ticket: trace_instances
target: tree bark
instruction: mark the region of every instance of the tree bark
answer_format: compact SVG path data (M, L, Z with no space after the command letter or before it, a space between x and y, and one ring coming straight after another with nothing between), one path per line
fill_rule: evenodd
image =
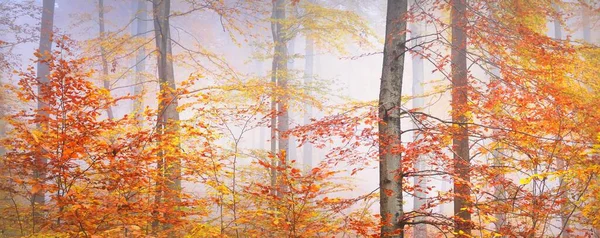
M176 109L178 105L173 65L169 24L170 4L170 0L153 0L154 30L155 34L156 48L158 53L157 64L160 88L159 104L157 130L164 141L166 138L168 146L178 149L179 145L178 140L173 138L177 136L178 130L179 114ZM162 173L163 178L161 178L157 185L158 189L156 197L157 208L164 204L172 206L172 210L176 209L176 204L180 203L181 179L181 162L179 158L168 153L164 150L159 153L159 160L157 164ZM159 223L155 220L153 226L156 231ZM170 217L166 214L167 219L178 219L175 217Z
M43 0L43 7L41 25L39 47L39 52L41 56L40 60L37 65L37 77L39 78L38 95L39 98L44 98L46 88L49 81L48 75L50 74L49 65L47 61L50 57L52 44L52 37L53 33L55 0ZM32 229L34 233L38 231L43 220L43 213L36 207L45 205L45 194L46 190L43 188L34 193L31 199L32 213L33 220ZM38 156L35 160L34 180L41 184L45 183L46 177L46 170L47 158ZM48 105L42 100L38 100L38 115L43 118L48 117ZM46 125L43 122L37 125L40 130L45 130ZM42 121L46 121L46 119L42 119ZM39 148L41 153L42 148ZM39 228L35 225L40 225Z
M471 217L469 200L470 194L470 163L469 138L466 113L468 109L468 74L466 52L467 48L466 25L467 27L466 10L466 0L450 0L451 8L452 44L451 53L452 101L452 121L456 124L458 129L453 136L453 143L454 157L453 155L455 177L454 182L454 190L455 194L454 199L455 230L460 236L466 236L471 234ZM460 235L463 232L465 235Z
M273 21L271 25L274 45L274 53L272 65L272 72L271 81L276 85L277 89L285 92L287 85L287 59L288 55L287 50L287 42L282 23L286 16L285 11L285 0L274 0L273 3L272 17ZM288 161L289 155L288 156L289 140L281 135L288 130L288 126L289 121L287 109L287 98L284 94L283 96L273 96L272 107L273 113L271 120L271 151L275 157L273 161L271 173L271 184L275 193L277 182L277 173L275 167L283 165L276 154L283 154L285 158L280 158L284 163Z
M406 48L406 22L405 17L407 10L407 0L388 0L386 23L386 34L381 82L379 98L379 129L380 189L380 211L382 222L381 237L404 237L403 204L402 183L403 179L400 174L402 170L401 155L398 149L401 144L400 138L401 132L401 101L404 66L404 55Z
M278 130L279 134L278 141L278 153L283 153L285 158L284 161L285 163L289 162L289 141L283 134L288 131L289 127L288 96L287 97L288 74L289 76L288 67L288 50L287 46L288 40L281 21L285 20L286 16L285 6L287 2L284 0L276 0L276 11L278 16L277 19L279 20L276 25L277 27L277 41L275 44L276 49L274 53L278 55L276 65L277 69L276 73L278 89L283 93L278 101Z
M502 234L502 228L506 222L506 213L502 210L500 210L493 216L497 219L494 222L496 229L496 233ZM502 148L497 148L492 151L493 161L493 165L498 168L500 168L504 165L502 161L504 158L502 154ZM503 185L499 184L494 186L494 196L500 203L507 199L507 195ZM494 180L496 181L500 180L504 180L504 174L498 174ZM504 235L500 237L505 237Z
M99 0L99 29L100 47L102 67L102 75L103 85L106 90L110 93L110 81L108 78L109 71L108 66L106 55L106 51L103 45L106 38L105 28L104 7L104 0ZM107 109L107 113L108 119L112 120L114 117L113 112L110 106Z

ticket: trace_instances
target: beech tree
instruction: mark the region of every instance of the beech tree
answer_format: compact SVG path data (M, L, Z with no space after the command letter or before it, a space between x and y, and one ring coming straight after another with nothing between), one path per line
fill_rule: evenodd
M452 42L451 54L452 88L452 120L455 124L457 129L453 137L454 168L456 175L454 179L454 193L456 194L454 200L454 213L456 217L456 231L459 235L470 236L471 232L470 223L471 218L470 209L470 171L469 134L467 125L468 119L466 115L468 111L468 90L467 45L466 31L467 26L466 9L467 2L463 0L454 0L450 2L451 10Z
M39 48L38 53L41 59L37 65L37 77L39 78L38 95L39 98L43 98L46 93L44 89L49 82L48 75L50 73L48 60L51 53L52 46L55 0L44 0L43 5L41 22ZM45 198L46 194L44 189L40 189L34 193L31 199L33 217L32 230L36 231L41 228L42 218L43 214L41 210L45 204ZM46 178L45 165L47 163L47 159L42 157L38 157L35 162L38 166L34 172L34 177L37 183L41 184L45 183ZM38 100L38 112L42 122L44 117L48 117L47 108L48 110L47 103L42 100ZM45 130L47 125L41 123L37 125L43 130Z
M401 119L401 108L402 84L404 68L404 56L406 49L406 23L407 1L401 0L389 0L387 8L386 25L383 66L379 98L379 141L380 199L380 211L382 222L381 237L404 237L403 208L403 179L402 175L403 167L400 151Z
M154 31L156 47L158 54L157 61L158 77L160 88L158 112L158 116L156 128L158 134L163 136L158 140L162 147L163 151L159 151L159 159L157 162L158 169L162 176L156 183L156 191L155 202L156 204L155 219L153 223L153 228L159 231L161 223L159 217L166 215L159 212L160 208L165 206L169 209L176 209L180 202L181 178L181 161L176 154L167 153L163 150L179 150L178 134L179 112L177 111L178 101L173 64L170 27L169 23L171 2L170 0L152 0L153 7ZM173 217L166 217L162 219L173 219Z
M424 102L424 61L423 57L419 53L423 51L419 47L425 41L421 38L424 31L422 23L414 21L409 23L410 36L411 46L415 52L412 56L412 97L413 95L412 104L413 109L422 110L425 105ZM413 203L413 211L421 211L427 200L427 194L425 191L427 188L426 178L415 176L413 181L415 188ZM416 224L414 233L415 237L427 237L427 229L426 224ZM414 166L416 171L424 171L426 166L425 156L421 156L416 159ZM413 121L413 141L418 141L421 137L418 130L419 126L418 122ZM418 12L418 4L423 4L413 0L410 6L412 12ZM423 222L423 217L416 219L416 222Z

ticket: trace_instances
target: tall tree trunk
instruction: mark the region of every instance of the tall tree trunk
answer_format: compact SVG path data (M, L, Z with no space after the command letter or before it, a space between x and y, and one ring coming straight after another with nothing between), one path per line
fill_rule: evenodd
M48 76L50 72L48 62L45 62L48 60L51 53L54 15L55 0L43 0L43 9L41 23L39 47L39 52L41 55L41 60L37 65L37 77L39 78L38 95L39 98L44 98L46 88L49 81ZM39 211L38 206L45 206L45 194L46 190L42 188L33 194L31 201L33 222L32 225L32 231L37 232L41 226L43 219L43 215L41 211ZM35 161L34 179L41 184L45 183L46 177L46 170L47 158L37 157ZM48 117L48 106L43 100L38 100L38 114L42 117ZM44 130L47 125L43 122L37 125L39 129ZM46 119L42 119L42 121L46 121Z
M287 43L282 23L286 16L285 11L285 0L274 0L273 3L272 17L273 21L271 25L274 45L274 53L272 65L272 82L276 85L278 89L285 91L287 87L287 59L288 55L287 50ZM271 119L271 151L274 155L281 154L285 154L284 162L287 162L289 157L288 153L289 143L288 139L281 135L288 130L288 125L289 121L287 109L287 96L273 96L272 108L275 113ZM272 185L274 190L277 182L277 173L275 168L280 160L275 156L271 173Z
M294 55L295 53L296 37L292 37L288 42L288 52L287 54L289 58L286 65L287 67L286 76L284 76L286 80L290 78L291 72L294 71L295 63ZM297 146L296 139L291 135L287 138L288 144L288 150L286 150L288 155L287 157L289 161L297 161ZM287 117L293 119L295 114L289 111L287 105L287 100L283 103L285 103L285 110L288 114ZM289 119L288 120L288 126L289 124Z
M310 36L306 36L305 54L304 77L304 81L305 87L311 85L313 80L314 58L314 40ZM303 166L310 171L313 166L313 146L310 142L306 142L303 147ZM311 103L304 103L304 111L303 124L307 125L311 123L311 119L313 115L313 109ZM308 94L310 95L310 91Z
M261 126L258 128L259 132L258 144L256 148L261 149L265 149L266 137L266 128L263 126ZM262 61L257 59L255 62L255 71L258 78L262 78L263 76L263 65Z
M424 81L424 62L422 56L418 54L412 54L412 71L413 75L412 90L413 99L412 104L413 108L424 108L424 98L422 98L424 91L423 85ZM414 211L421 211L427 200L427 193L425 193L427 184L423 176L414 176L414 184L417 188L414 193L413 208ZM409 24L411 35L411 39L414 50L419 52L423 49L419 46L424 42L420 38L422 34L422 25L418 22L413 22ZM427 238L427 228L425 224L415 224L414 238ZM415 169L418 171L424 171L426 164L424 156L419 156L415 162ZM418 131L413 131L413 142L422 139ZM416 8L417 4L414 0L412 2L411 8ZM415 220L417 222L422 222L424 218L420 217ZM414 122L413 126L416 130L419 126ZM416 12L419 10L413 10Z
M144 78L143 74L146 69L145 64L145 60L146 54L145 47L140 47L137 52L135 66L135 75L134 90L133 95L136 97L133 106L133 112L135 115L136 120L140 125L142 121L143 100L142 95L144 91L144 83L143 85ZM136 29L135 33L136 37L140 38L145 39L145 34L147 31L147 21L148 17L146 0L137 0L137 7L135 15L136 17Z
M100 47L102 67L102 75L103 85L106 90L110 93L110 81L108 78L108 70L109 72L105 49L103 45L106 38L105 28L104 7L104 0L99 0L99 29ZM112 107L109 106L107 109L107 113L108 119L112 120L114 117Z
M506 213L502 210L498 210L494 216L497 219L494 222L496 229L496 233L502 234L502 228L506 221ZM494 196L499 203L501 203L507 199L506 192L503 184L499 184L494 186ZM501 168L503 165L502 161L504 158L502 154L502 150L501 147L493 150L492 154L493 158L493 165L498 168ZM494 180L496 181L500 180L504 180L504 174L498 174ZM500 236L503 237L505 236Z
M276 0L276 9L278 17L276 18L279 20L276 25L277 27L277 32L276 53L278 56L276 67L277 67L276 75L278 88L283 92L278 102L278 130L279 134L278 141L278 152L283 153L285 158L283 161L287 163L289 159L289 140L281 135L288 131L289 127L288 96L287 97L288 75L289 75L288 68L288 50L287 45L288 41L286 33L281 22L286 19L286 0Z
M159 104L157 130L162 136L162 140L167 140L169 146L177 150L180 146L176 139L178 131L179 114L176 109L178 105L172 57L169 20L170 8L170 0L153 0L153 10L156 45L158 53L157 64L160 88ZM159 179L157 186L156 204L157 208L164 204L171 206L171 210L165 213L173 212L180 201L181 183L181 162L179 158L168 154L166 149L160 152L157 164L159 170L162 170L162 178ZM154 221L153 227L156 231L159 225L158 221ZM175 217L169 217L169 214L165 214L167 220L178 219Z
M452 121L458 124L458 129L453 136L454 166L455 179L454 180L454 214L456 218L455 225L455 231L460 234L464 232L464 236L471 235L471 215L469 211L470 183L470 165L469 138L466 114L468 97L468 74L466 53L467 47L467 40L465 32L467 24L466 11L466 0L450 0L451 8L452 43L451 54L452 100Z
M274 91L273 93L271 104L270 136L270 151L273 157L271 164L271 182L272 194L275 195L277 194L276 190L277 176L277 165L278 161L277 156L277 101L278 98ZM274 46L273 57L271 68L271 82L273 87L277 87L277 64L279 56L277 54L277 47L278 39L277 41L278 36L277 29L278 19L277 2L273 1L271 29Z
M403 179L399 171L402 171L401 156L397 149L401 144L400 138L401 134L401 101L404 66L404 55L406 48L406 24L407 0L388 0L383 64L379 100L379 137L380 181L380 211L382 222L381 237L404 237L403 204L402 183Z
M493 159L492 164L496 169L502 168L504 158L502 152L503 148L502 145L496 145L496 148L493 149L492 154ZM506 212L502 209L498 209L494 215L496 221L493 222L495 226L495 231L500 234L502 234L502 228L506 222ZM506 191L503 184L498 184L493 186L494 194L497 204L504 203L504 199L506 199ZM500 70L495 63L487 64L490 69L489 74L490 78L490 82L497 81L501 81L501 75ZM506 178L503 173L500 173L493 178L494 181L502 181ZM490 8L499 8L497 2L490 2ZM490 10L488 17L492 20L494 16ZM493 56L489 55L487 57L493 58ZM517 3L517 10L519 6ZM504 235L499 237L505 237Z
M562 192L561 199L563 199L565 203L562 203L560 207L560 215L559 213L560 219L561 237L570 237L567 231L568 227L568 212L565 204L569 199L567 195L567 189L564 184L565 182L561 175L559 178L559 188ZM554 38L557 40L562 40L562 28L559 20L555 19L553 23L554 29ZM561 159L557 159L557 168L560 172L565 169L565 161ZM554 7L557 12L560 11L559 7L555 4ZM558 75L558 77L562 77L564 75Z

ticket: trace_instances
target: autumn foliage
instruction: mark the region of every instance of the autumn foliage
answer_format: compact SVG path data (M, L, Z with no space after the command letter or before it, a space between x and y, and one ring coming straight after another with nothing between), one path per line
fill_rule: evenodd
M392 34L403 37L393 62L409 62L409 56L420 56L433 71L422 73L427 81L425 95L413 95L399 89L391 107L376 101L347 100L336 94L336 85L329 85L306 67L303 77L294 67L294 61L311 61L318 54L333 54L340 60L355 60L383 53L354 53L364 50L372 51L378 40L401 39L377 35L363 16L372 14L385 20L385 15L358 3L334 4L327 1L183 1L176 6L190 11L153 12L155 17L187 19L192 14L216 14L225 38L240 47L253 47L254 61L273 64L268 73L245 73L234 68L215 46L203 46L191 33L178 26L150 37L144 33L133 36L122 30L108 31L105 36L79 41L55 30L52 52L36 52L28 68L9 73L14 81L3 82L0 175L0 236L49 237L355 237L420 236L418 226L424 226L429 237L591 237L600 235L600 159L600 113L599 48L591 39L574 39L576 31L592 30L589 21L597 21L598 1L532 1L501 0L461 1L468 5L457 22L452 9L458 1L423 0L407 1L407 13L385 24L426 24L426 32L416 37L407 29ZM384 156L399 166L388 168L385 178L392 178L398 187L362 191L355 183L374 170ZM0 17L18 37L16 42L0 41L0 47L30 41L30 30L18 28L15 21ZM468 65L461 85L451 82L456 76L456 58L449 55L458 50L464 52ZM379 211L380 197L399 199L397 211ZM129 72L147 58L158 60L161 74L157 81L153 66ZM0 54L0 65L17 69L12 50ZM109 109L116 111L135 101L136 108L112 119L107 116ZM398 68L392 66L388 74L402 80L398 89L411 80ZM34 67L37 63L49 66L48 82L42 82ZM292 41L303 39L311 51L293 52ZM0 6L17 13L40 10L22 3L12 8ZM459 136L469 157L457 162ZM105 71L99 74L97 48L102 48ZM299 150L310 146L308 158L311 165L300 160ZM132 94L116 90L138 85L146 87ZM466 45L457 46L451 34L466 36ZM421 108L407 106L408 102L422 99L428 102ZM421 207L407 208L415 199L423 201ZM135 85L119 85L128 78L136 78ZM185 37L194 38L197 44L186 46ZM450 209L457 200L462 204L458 211ZM203 31L210 32L210 23L201 23ZM170 72L175 82L161 81ZM373 79L380 78L381 68L376 68ZM398 125L393 132L378 130ZM451 96L461 97L459 103L450 101ZM293 118L308 115L303 123ZM269 37L268 25L275 29ZM167 118L166 107L174 116ZM419 38L419 46L410 45Z

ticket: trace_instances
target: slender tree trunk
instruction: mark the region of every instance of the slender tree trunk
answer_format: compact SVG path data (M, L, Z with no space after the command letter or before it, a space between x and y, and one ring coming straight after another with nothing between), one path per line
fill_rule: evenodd
M496 229L496 233L502 234L501 230L504 225L506 221L506 213L502 210L495 212L497 213L493 216L497 219L494 222ZM501 204L506 198L506 192L503 185L499 184L494 186L494 196ZM501 152L501 148L497 148L492 151L493 161L493 165L499 168L503 165L502 161L503 157ZM504 174L498 174L494 180L498 181L499 180L504 180Z
M296 37L292 37L288 42L288 52L287 54L289 58L286 65L287 66L286 77L285 75L286 80L290 78L291 73L294 69L295 65L294 53L295 54ZM289 161L297 161L297 148L296 139L291 135L287 138L288 144L288 150L286 150L288 157L287 157ZM286 104L285 108L288 113L288 118L294 119L294 114L288 110L287 103L287 99L284 103ZM288 120L288 126L289 124L289 119Z
M47 61L51 53L53 28L53 24L55 1L53 0L43 0L43 7L39 47L39 52L41 55L40 61L37 66L37 77L39 78L38 95L39 98L44 98L46 88L49 81L48 76L50 73L49 66ZM45 194L46 190L42 188L33 194L31 201L33 222L32 227L32 232L37 232L41 227L43 220L43 213L37 208L45 205ZM40 156L35 159L34 179L41 184L45 183L46 177L46 169L47 159ZM44 118L48 116L48 106L43 100L38 100L38 115ZM37 125L39 129L44 130L47 125L43 122ZM42 121L46 121L46 119L42 119Z
M506 212L502 209L498 209L494 215L497 220L493 222L495 226L495 231L500 234L502 234L502 228L506 222ZM496 168L501 168L503 164L502 146L500 145L492 151L492 155L493 159L492 165ZM506 199L506 192L503 184L498 184L493 186L494 193L493 193L497 203L499 204L504 203L504 199ZM490 77L490 82L497 81L501 79L501 74L499 69L496 64L491 64L487 65L490 69L489 75ZM494 181L504 181L504 174L500 173L493 178ZM495 8L499 7L496 2L491 2L490 5ZM490 19L495 18L491 12L488 16ZM491 58L494 56L487 56ZM499 237L505 237L504 235ZM518 4L516 6L518 9Z
M285 18L285 0L274 0L272 14L273 23L271 25L274 44L274 53L272 65L272 82L276 85L278 89L285 91L287 87L287 44L282 23ZM287 96L273 96L272 109L275 113L271 119L271 152L275 155L280 154L284 154L285 158L281 159L286 163L289 157L288 153L289 143L288 139L282 136L288 129L288 125L289 121L287 109ZM277 179L277 173L275 167L282 164L278 163L279 159L275 156L271 173L271 184L275 190Z
M424 84L424 61L420 54L412 54L412 71L413 75L412 92L413 97L415 97L412 102L414 108L424 108L424 99L421 97L424 93L423 82ZM413 208L414 211L421 211L427 200L427 192L425 194L427 183L422 176L414 176L414 184L417 188L414 193ZM420 51L423 49L419 46L424 42L419 38L422 34L422 25L418 22L413 22L409 25L410 27L411 37L415 51ZM417 238L427 238L427 228L425 224L415 224L414 237ZM420 171L425 170L426 163L424 156L419 156L415 162L415 170ZM416 141L422 138L416 130L413 134L413 140ZM415 220L417 222L422 222L424 218L420 217ZM415 7L417 3L413 0L411 7ZM417 129L418 125L414 122L413 128Z
M288 131L289 127L288 96L287 97L288 75L289 75L288 68L288 50L287 45L288 41L286 33L281 22L276 23L277 31L276 53L278 56L276 67L277 67L277 73L276 75L278 88L283 92L278 103L278 130L279 134L278 141L278 153L283 153L285 158L284 161L285 163L289 162L289 141L283 134ZM277 6L276 10L278 14L278 20L282 21L286 19L286 0L274 0Z
M568 196L567 189L564 184L565 182L562 176L559 176L559 186L563 187L560 192L562 192L561 199L565 200L560 207L560 221L562 232L560 237L570 237L567 231L568 227L568 212L565 203L569 200ZM562 28L560 23L558 19L555 19L553 23L554 29L554 38L557 40L562 40ZM565 161L561 159L557 159L557 168L560 172L565 169ZM557 11L561 11L558 6L554 5L554 6ZM562 78L562 75L557 76Z
M179 114L176 109L178 105L172 58L169 23L170 5L170 0L153 0L153 10L156 44L158 55L157 64L160 89L157 131L162 135L162 139L167 141L168 146L178 150L179 144L176 139L178 131ZM168 213L173 212L180 201L181 183L181 162L179 158L166 152L167 149L160 152L157 164L162 171L163 177L158 180L156 200L157 207L168 205L172 211L166 212L165 216L168 220L179 219L176 217L170 217ZM155 230L157 230L159 222L155 221L153 225ZM172 236L176 235L171 233Z
M380 188L380 211L382 222L381 237L404 237L403 204L402 184L403 179L399 171L402 171L401 154L397 149L401 144L400 138L401 134L401 101L404 66L404 55L406 48L406 22L405 17L407 10L407 0L388 0L386 23L386 29L383 64L379 100L379 130Z
M271 182L272 194L275 195L277 194L276 188L277 180L277 167L278 162L277 155L277 143L278 139L277 126L277 104L278 98L274 91L273 93L271 104L271 110L270 133L271 138L270 141L270 151L273 157L271 167ZM277 54L278 32L277 28L278 22L278 5L277 1L273 1L271 30L274 46L274 51L271 69L271 82L274 87L278 86L277 85L277 67L280 55Z
M266 137L266 129L263 125L258 128L259 132L259 136L258 143L259 143L257 147L259 149L265 149ZM256 60L255 63L255 69L257 77L262 78L263 76L263 64L261 60Z
M145 47L140 47L137 52L135 66L135 75L134 90L133 95L136 97L133 106L133 113L135 113L135 117L137 122L141 124L142 120L143 100L142 96L144 91L144 83L143 85L144 78L143 74L146 70L145 64L145 60L146 54ZM137 9L135 14L136 18L136 29L135 33L136 37L140 38L145 39L145 34L147 31L147 21L148 17L146 0L137 0Z
M99 0L99 29L100 47L102 67L102 73L103 85L106 90L110 93L110 81L108 78L109 71L105 48L103 47L104 41L106 38L105 28L104 7L104 0ZM112 120L114 117L112 107L109 106L107 109L107 113L108 119Z
M451 0L452 42L451 56L452 98L452 119L454 123L458 123L458 129L453 136L454 164L454 171L455 175L454 184L454 214L456 218L455 231L460 234L464 233L466 236L471 234L471 215L469 211L470 206L469 202L470 192L470 164L469 141L468 126L466 125L467 119L465 115L468 109L468 74L466 54L467 46L467 40L465 32L467 23L466 14L466 0Z
M306 36L305 56L304 75L304 80L305 86L311 86L313 78L314 60L314 41L310 36ZM310 142L306 142L303 147L303 165L309 172L313 166L313 146ZM311 119L313 115L313 109L311 103L304 103L304 111L303 124L307 125L311 123ZM310 91L308 94L310 95Z

